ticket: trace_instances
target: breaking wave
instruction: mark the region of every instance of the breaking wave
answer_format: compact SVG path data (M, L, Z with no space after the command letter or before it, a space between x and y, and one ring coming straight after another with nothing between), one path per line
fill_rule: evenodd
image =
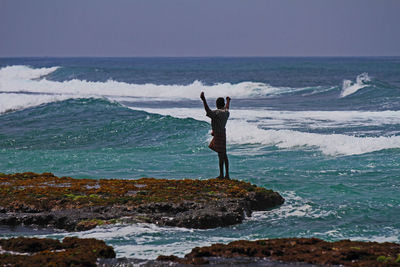
M198 99L200 92L204 91L208 97L215 98L221 95L229 95L238 98L249 98L263 96L267 96L292 89L273 87L265 83L247 82L242 82L237 84L225 83L220 83L212 85L205 85L199 81L195 81L188 85L170 85L142 84L132 84L110 80L103 82L94 82L75 79L61 82L46 79L45 76L60 68L56 67L35 69L25 66L11 66L0 69L0 93L7 94L7 104L2 100L0 104L0 112L4 112L4 109L22 108L25 104L28 107L34 104L46 103L52 99L53 101L64 100L66 97L73 98L105 97L110 99L121 98L126 99L133 98L137 100L144 99L174 100L179 99ZM9 100L16 95L9 95L13 93L25 94L30 96L33 100L29 101L23 96L27 100ZM13 107L13 101L17 101Z
M31 68L27 66L21 65L16 65L14 66L8 66L0 69L0 79L4 81L5 80L26 80L37 79L45 76L59 69L59 67L41 68Z
M345 80L343 81L342 90L340 96L341 97L345 97L351 95L355 93L359 90L367 86L369 81L370 83L371 79L368 75L368 73L362 73L356 77L356 82L352 82L351 80Z
M206 85L197 80L188 85L162 85L149 83L145 84L134 84L112 80L103 82L97 81L91 81L75 79L63 81L56 81L47 79L46 76L55 72L61 67L39 68L35 69L27 66L16 65L0 68L0 75L0 113L10 110L17 110L51 102L64 100L70 98L106 98L110 100L121 101L172 101L189 99L190 100L198 100L200 92L204 91L207 97L212 99L224 95L228 95L233 98L242 99L252 99L282 95L300 92L313 92L317 89L313 87L298 88L284 87L274 87L265 83L258 82L246 81L234 84L230 83L218 83L211 85ZM317 88L319 91L324 89Z
M350 135L340 134L325 134L305 132L292 129L282 129L293 123L294 119L297 123L307 123L310 125L314 125L318 123L318 127L334 127L344 123L348 125L352 123L356 125L361 124L367 125L392 124L396 125L400 123L398 118L400 112L394 111L372 112L360 112L356 111L352 112L341 111L325 112L290 112L287 114L281 111L251 110L237 110L231 112L231 118L227 125L227 142L232 145L257 144L264 146L275 146L284 149L307 148L315 148L325 154L330 156L351 155L356 155L379 151L385 149L400 148L400 136L359 137ZM193 118L197 120L210 121L204 115L204 111L200 109L187 109L183 108L163 109L141 108L131 108L136 110L140 110L153 113L180 118ZM267 115L269 116L267 120L261 119ZM268 129L263 129L269 122ZM274 126L279 129L270 129Z

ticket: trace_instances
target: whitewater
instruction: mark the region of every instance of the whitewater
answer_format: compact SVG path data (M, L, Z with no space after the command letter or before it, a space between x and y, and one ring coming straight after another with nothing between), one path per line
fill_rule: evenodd
M56 175L97 179L102 178L134 179L148 177L173 179L190 178L203 179L218 176L217 156L207 147L210 140L210 121L205 115L199 95L204 91L210 106L214 108L216 98L230 96L232 100L229 120L227 126L227 145L232 177L276 190L287 199L282 207L266 212L257 212L242 224L225 228L202 230L162 227L146 224L104 226L78 233L50 232L39 229L0 229L0 235L6 237L20 235L60 238L67 236L94 237L102 239L115 247L119 257L155 258L160 254L173 254L182 256L196 246L236 240L284 237L316 237L328 240L344 239L400 242L400 175L400 105L399 58L203 58L157 59L135 58L130 59L16 58L0 60L0 172L11 173L28 171L41 172L52 172Z

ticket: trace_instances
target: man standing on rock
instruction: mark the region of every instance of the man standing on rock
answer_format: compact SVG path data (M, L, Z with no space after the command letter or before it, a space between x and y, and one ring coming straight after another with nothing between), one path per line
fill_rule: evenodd
M208 105L205 97L204 92L201 92L200 97L203 102L204 107L206 111L206 116L211 117L211 122L212 130L211 134L213 138L208 147L218 153L219 161L219 165L220 175L216 178L225 179L230 179L229 172L229 165L228 158L226 152L226 131L225 127L229 116L229 105L231 100L229 96L226 97L226 106L225 103L224 98L220 97L216 100L216 110L211 110ZM224 177L223 169L225 164L226 173Z

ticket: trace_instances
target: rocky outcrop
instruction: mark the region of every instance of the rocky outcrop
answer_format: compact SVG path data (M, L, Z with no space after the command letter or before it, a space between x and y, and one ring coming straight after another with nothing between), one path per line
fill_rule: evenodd
M228 244L216 244L206 247L199 247L195 248L183 258L179 258L175 256L159 256L157 261L174 262L185 265L199 265L208 264L212 265L216 262L230 262L230 259L241 259L245 258L258 259L267 259L276 262L271 266L287 266L287 263L297 263L327 266L400 266L400 244L392 243L384 243L343 240L335 242L329 242L314 238L283 238L281 239L274 239L251 241L240 240L232 242ZM256 265L260 261L253 261ZM247 266L254 266L250 264Z
M97 262L99 258L115 258L115 253L112 247L105 244L104 241L93 239L81 239L74 237L67 237L63 239L62 244L59 240L19 237L18 238L4 239L0 239L0 244L1 248L0 255L0 266L56 266L97 266Z
M37 174L33 173L18 173L10 175L0 174L0 225L16 226L21 225L30 225L63 229L70 231L90 229L99 225L120 222L146 222L164 226L173 226L204 229L231 225L240 223L254 211L267 210L281 205L285 200L277 193L242 181L217 179L201 180L174 180L147 178L131 180L103 179L99 180L64 177L59 178L50 173Z

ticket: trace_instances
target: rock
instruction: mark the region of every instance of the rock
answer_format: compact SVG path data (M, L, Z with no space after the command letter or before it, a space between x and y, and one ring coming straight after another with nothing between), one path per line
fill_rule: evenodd
M268 194L265 193L261 191L255 192L251 192L246 196L246 200L248 201L250 205L250 209L254 211L263 211L267 209L273 208L280 205L284 203L284 201L283 197L278 194L277 192L273 192L271 189Z
M155 260L147 260L122 258L116 259L114 249L103 242L92 238L82 239L74 237L66 237L62 242L52 239L44 239L19 237L8 239L0 239L2 250L0 254L0 266L161 266L196 266L200 265L217 266L273 266L280 267L303 266L372 266L400 266L400 244L386 242L384 243L343 240L330 242L315 238L285 238L250 241L244 240L235 241L228 244L215 244L205 247L197 247L183 257L161 255Z
M283 238L281 239L272 239L252 241L242 240L232 242L228 244L216 244L206 247L196 247L183 258L161 256L157 259L164 261L176 262L182 264L192 264L203 261L209 261L216 258L222 260L242 258L263 259L267 258L275 262L280 262L284 264L291 263L295 264L300 263L325 266L327 265L354 266L400 266L400 244L392 243L387 243L367 242L344 240L333 242L329 242L314 238Z
M91 238L89 239L81 239L74 237L65 237L62 243L58 240L33 238L17 237L19 238L4 239L0 239L0 244L2 248L2 251L0 255L0 265L3 266L97 266L97 262L99 258L115 258L115 253L112 247L105 244L104 241Z
M63 249L62 244L57 240L51 239L29 238L13 238L9 239L0 239L0 243L3 250L16 252L27 253L33 253L46 250L58 250Z
M227 226L240 223L255 210L267 210L282 204L285 200L277 193L242 181L217 179L201 180L174 180L147 178L132 180L103 179L99 180L87 179L76 179L68 177L59 178L50 173L39 174L31 173L17 173L12 175L0 174L0 224L12 226L21 225L30 225L63 229L70 231L79 231L91 229L99 225L112 223L117 220L123 222L148 222L160 225L204 229Z

